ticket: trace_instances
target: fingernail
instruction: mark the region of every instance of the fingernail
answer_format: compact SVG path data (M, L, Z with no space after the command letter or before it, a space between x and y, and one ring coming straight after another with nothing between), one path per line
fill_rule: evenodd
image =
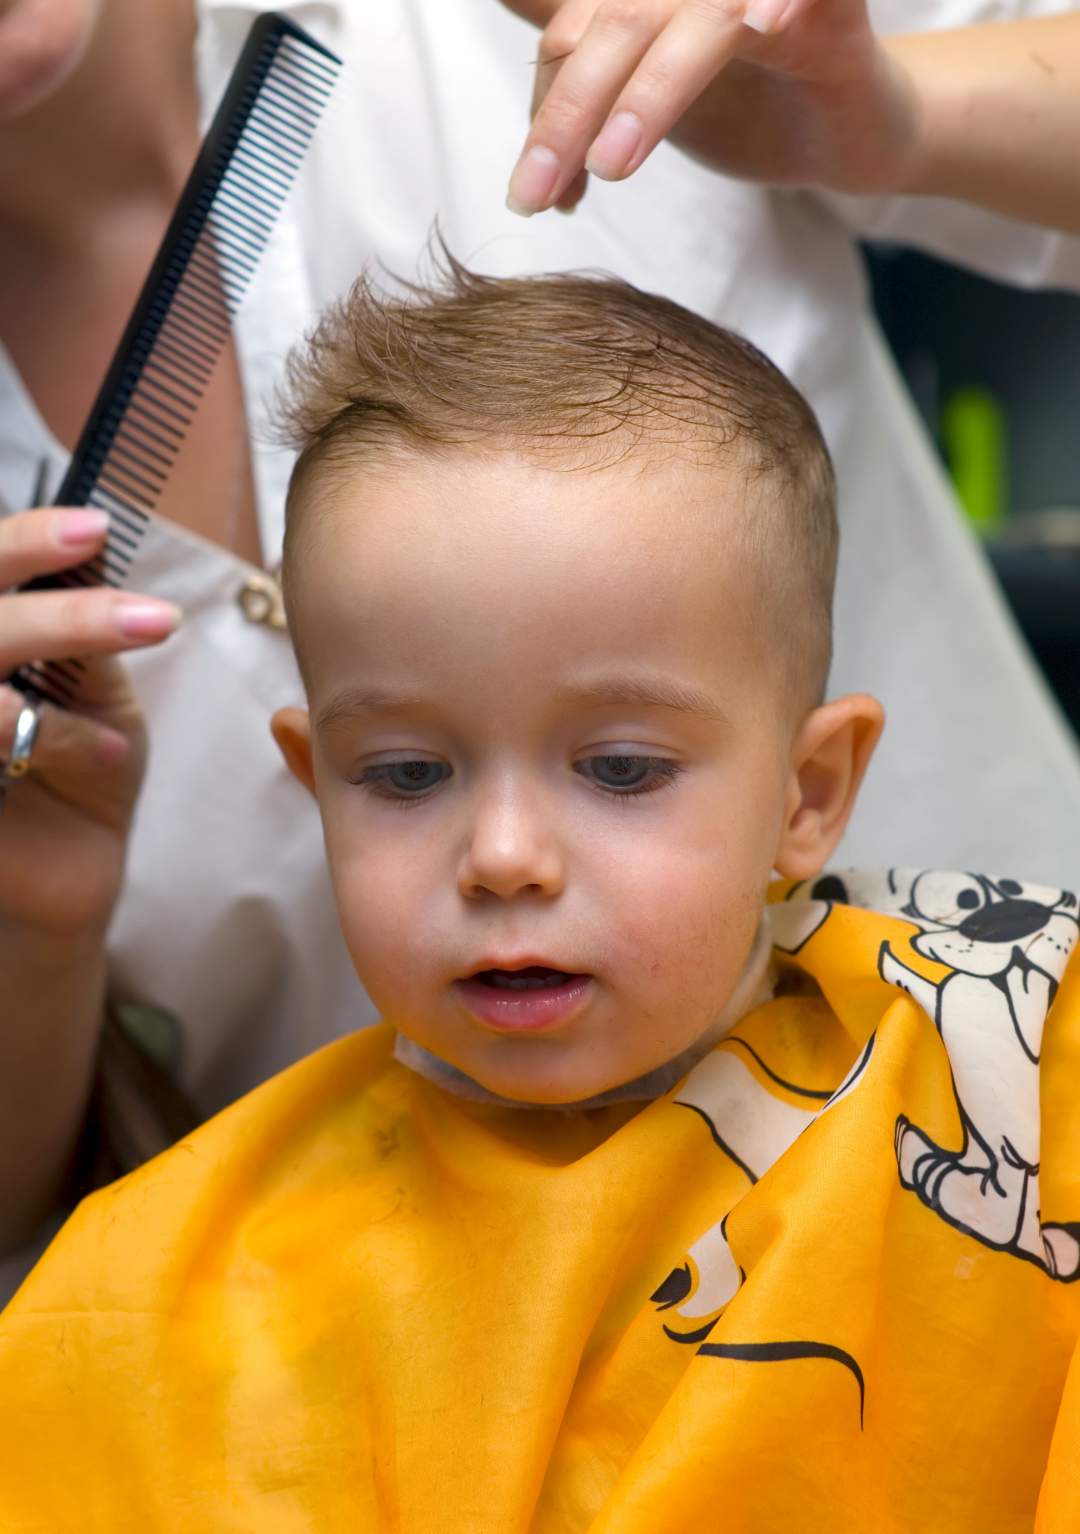
M643 124L636 114L626 111L615 114L606 124L591 147L585 162L588 170L603 179L614 180L625 174L640 147L643 136Z
M769 33L775 29L789 8L790 0L748 0L743 17L743 21L745 25L760 33Z
M114 622L119 630L125 637L138 638L165 637L177 627L182 615L180 610L173 602L151 601L136 598L119 602L114 609Z
M57 543L65 547L87 544L100 538L108 528L110 519L106 512L90 509L75 509L58 513L53 522L53 534Z
M536 145L525 152L519 160L511 176L506 206L514 213L528 217L544 208L550 200L558 177L559 165L558 159L554 152L544 146Z

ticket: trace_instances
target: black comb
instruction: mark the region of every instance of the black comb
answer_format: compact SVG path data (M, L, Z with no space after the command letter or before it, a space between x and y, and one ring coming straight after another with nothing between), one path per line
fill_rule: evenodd
M90 505L109 513L110 524L103 550L88 563L25 583L23 591L123 583L142 534L164 486L229 333L236 312L336 80L342 61L287 17L267 12L255 20L54 500L60 505ZM76 699L82 661L28 663L8 679L21 690L66 708Z

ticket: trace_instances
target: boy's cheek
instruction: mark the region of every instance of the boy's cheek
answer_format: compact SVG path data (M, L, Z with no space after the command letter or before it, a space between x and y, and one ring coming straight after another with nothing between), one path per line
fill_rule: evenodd
M651 993L662 996L691 998L699 994L712 999L734 980L751 945L756 929L756 918L739 920L728 917L712 919L707 913L689 913L680 921L678 912L669 912L663 920L626 929L625 951Z
M399 933L402 925L376 896L356 884L334 882L342 934L358 978L381 1013L398 1008L403 1000L402 989L409 986L416 973L415 964L408 964L409 944Z
M625 962L639 971L650 987L680 995L703 989L712 992L737 972L752 944L761 918L762 889L760 879L731 883L723 876L721 854L694 867L637 886L648 894L639 902L625 903L617 919L616 945Z
M372 843L371 838L349 832L336 837L328 831L327 842L329 867L340 922L355 963L369 965L380 960L399 973L408 973L411 967L407 962L402 969L401 957L416 953L419 932L423 929L422 913L430 904L430 882L425 883L415 857L406 855L400 845L384 847Z
M392 838L380 833L381 828L368 811L369 798L365 789L347 780L337 772L327 771L323 763L318 774L318 799L328 858L332 873L337 869L344 871L359 864L377 865Z

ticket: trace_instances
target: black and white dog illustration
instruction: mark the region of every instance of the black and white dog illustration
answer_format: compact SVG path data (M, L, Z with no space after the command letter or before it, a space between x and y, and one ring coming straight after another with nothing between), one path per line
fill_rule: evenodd
M713 1050L691 1070L674 1101L698 1115L705 1122L715 1146L740 1168L750 1184L756 1183L807 1128L857 1088L873 1052L873 1036L832 1093L778 1078L759 1058L757 1064L792 1097L803 1100L800 1107L768 1090L749 1069L746 1061L729 1046ZM691 1245L683 1264L670 1273L651 1298L659 1310L668 1312L664 1328L673 1341L702 1343L741 1284L744 1277L727 1243L726 1216ZM832 908L825 900L811 900L769 907L768 920L774 947L793 953L821 926ZM730 1044L747 1043L733 1036Z
M836 902L903 918L921 930L908 940L911 951L947 969L943 978L931 979L914 968L886 941L878 954L881 977L910 996L936 1025L948 1056L962 1133L959 1147L943 1147L903 1115L894 1126L899 1181L940 1218L993 1249L1033 1262L1059 1281L1080 1278L1080 1223L1039 1222L1039 1061L1044 1021L1080 932L1077 897L1008 879L952 872L894 869L877 872L845 869L797 886L768 912L774 948L794 955L823 927ZM819 1094L785 1081L787 1091L807 1098L801 1109L769 1093L729 1048L711 1052L690 1073L674 1100L701 1116L715 1143L754 1183L808 1126L859 1087L874 1050L873 1034L843 1081L823 1103ZM744 1279L727 1242L726 1218L705 1232L652 1296L672 1340L712 1348L706 1340Z
M944 1219L987 1245L1037 1263L1063 1281L1080 1276L1080 1223L1040 1224L1038 1177L1040 1146L1039 1062L1044 1021L1080 930L1076 896L1008 879L948 872L890 870L883 880L856 875L829 875L812 887L811 894L902 916L922 929L910 942L912 951L949 969L943 979L931 980L911 967L886 942L878 960L882 978L906 992L934 1021L947 1051L963 1133L959 1148L943 1147L902 1115L896 1123L896 1153L901 1182Z

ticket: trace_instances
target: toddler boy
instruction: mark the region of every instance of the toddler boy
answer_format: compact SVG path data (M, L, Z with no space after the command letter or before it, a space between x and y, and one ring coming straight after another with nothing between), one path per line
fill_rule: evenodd
M358 973L385 1020L292 1067L141 1170L84 1203L0 1322L0 1528L531 1534L915 1530L945 1534L1030 1529L1042 1489L1042 1528L1073 1527L1068 1368L1077 1334L1080 1135L1071 1108L1080 1041L1075 965L1043 1026L1078 934L1075 898L1006 880L922 872L818 877L841 835L883 719L869 696L824 701L836 532L829 456L803 399L754 348L663 300L587 276L497 282L448 263L443 286L392 301L359 284L293 365L290 413L301 452L290 492L284 587L309 708L278 713L274 733L290 767L317 795L340 918Z

